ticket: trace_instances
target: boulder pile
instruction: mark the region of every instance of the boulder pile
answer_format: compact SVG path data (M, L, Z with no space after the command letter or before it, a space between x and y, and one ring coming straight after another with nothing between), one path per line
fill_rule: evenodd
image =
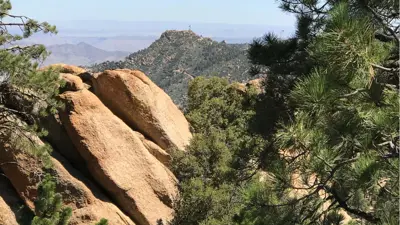
M91 74L78 67L62 64L57 64L46 68L59 68L60 79L64 80L65 85L61 87L59 98L65 104L58 114L39 119L39 125L50 132L47 136L40 139L36 136L34 145L38 147L49 145L54 149L51 155L52 168L43 168L43 163L22 145L4 141L0 145L0 170L8 179L0 178L0 224L16 224L20 216L14 206L17 203L26 205L33 213L38 186L45 172L50 173L57 178L57 189L63 196L64 204L72 208L71 225L93 224L106 217L110 225L119 224L155 225L160 221L169 221L173 213L172 204L177 194L177 180L168 168L171 151L184 151L191 138L188 123L183 114L164 91L158 87L142 72L133 70L109 70L96 74Z

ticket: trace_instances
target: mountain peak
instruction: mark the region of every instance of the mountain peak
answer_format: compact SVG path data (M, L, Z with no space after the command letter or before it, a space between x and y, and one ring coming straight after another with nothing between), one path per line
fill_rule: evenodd
M245 45L233 45L215 41L210 38L201 36L190 30L167 30L160 35L162 36L147 48L129 55L125 60L118 62L110 62L94 66L92 71L99 71L108 69L119 68L137 69L146 73L152 81L159 85L162 89L168 93L175 102L177 104L184 108L187 103L187 99L186 95L189 82L193 77L205 75L208 76L229 76L229 80L242 82L249 79L247 71L249 67L246 55L246 49Z
M168 30L164 31L161 35L161 37L171 36L178 35L178 36L181 35L191 35L198 36L197 34L190 30Z
M187 39L196 39L194 40L201 39L208 39L211 41L213 41L209 38L204 38L201 36L190 30L168 30L164 32L161 35L159 40L163 40L166 39L170 41L176 40Z
M91 47L95 47L93 46L92 46L84 42L80 42L76 45L78 46Z

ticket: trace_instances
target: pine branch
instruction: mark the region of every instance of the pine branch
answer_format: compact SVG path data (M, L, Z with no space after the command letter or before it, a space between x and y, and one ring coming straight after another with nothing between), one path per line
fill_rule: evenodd
M319 211L308 208L306 208L305 210L307 214L303 217L300 223L301 224L305 224L306 220L311 221L307 224L309 225L313 224L318 216L318 212ZM315 204L315 208L321 208L321 207L323 204L323 202L321 202L316 205ZM304 215L304 213L301 214Z
M377 184L381 189L389 194L393 197L398 199L399 197L399 195L394 193L386 188L386 187L378 182Z
M315 183L311 185L307 184L309 186L307 187L298 187L291 185L293 184L288 183L283 179L279 177L276 177L275 175L276 180L277 179L284 184L285 187L289 187L290 189L299 190L310 190L319 186L319 184L317 180L317 179L313 182Z
M349 163L355 162L359 157L356 156L356 157L348 159L338 163L330 172L330 174L326 180L322 183L320 184L324 186L333 178L333 177L337 170L338 170L343 166Z
M365 92L368 90L364 88L360 88L362 89L358 89L353 92L346 94L345 94L339 97L342 98L346 98L357 94L361 92Z
M295 161L302 156L303 156L309 153L308 151L302 151L302 152L293 157L290 158L290 162L288 162L289 165L293 163Z
M318 155L315 156L319 159L326 165L332 169L335 168L327 162L325 161L327 160L325 160L321 157Z
M399 68L389 68L379 65L375 64L371 64L372 66L373 67L384 71L391 72L395 72L399 71Z
M358 209L355 209L351 207L347 204L346 200L341 199L340 195L337 192L334 188L331 188L327 186L325 186L325 190L332 195L332 196L339 205L339 207L349 212L374 224L376 224L380 222L380 218L377 217L370 213L365 212Z
M397 45L399 45L400 41L395 31L388 26L385 22L379 15L376 11L367 4L365 6L368 11L372 13L375 19L391 34L395 41L396 41Z
M400 27L400 25L397 25L394 31L397 32L399 31ZM397 17L399 16L398 14Z
M389 151L388 153L381 156L384 159L398 158L400 155L400 147L395 144L396 143L398 142L399 137L396 137L395 140L391 141L387 141L379 144L377 145L381 147L387 145L389 149Z
M258 166L256 168L252 168L253 170L250 174L244 177L238 179L237 184L236 186L240 185L240 183L247 181L254 177L261 168L261 163L258 163Z
M381 32L377 32L374 34L375 38L376 39L383 42L391 42L396 38L394 38L391 36L384 34Z
M0 26L25 26L25 23L4 23L0 22Z
M329 0L326 1L322 6L317 8L315 5L310 5L306 4L302 1L297 1L297 2L286 0L282 0L283 3L289 5L290 7L291 8L287 8L287 11L298 14L314 14L312 13L321 14L327 14L327 13L326 9L324 12L325 7L332 2ZM300 5L300 9L296 9L298 5L299 7ZM293 6L294 4L294 8Z
M345 200L341 199L341 198L334 188L329 188L331 187L327 186L328 182L332 179L337 170L343 166L343 165L354 162L360 157L355 157L347 160L345 160L339 163L331 170L330 174L326 180L322 183L319 186L326 191L331 194L331 197L338 203L340 208L342 208L347 211L364 219L375 224L379 222L381 220L370 213L367 213L363 211L356 209L352 208L348 206L347 201L348 199Z
M10 14L3 12L1 14L0 12L0 16L7 16L13 18L18 18L22 20L24 19L28 20L29 18L25 16L19 16Z
M321 14L325 14L328 12L326 11L322 11L327 5L331 3L331 1L329 0L327 0L326 3L324 3L321 7L317 8L314 7L316 6L312 6L312 8L316 13Z
M313 195L317 194L321 189L322 188L318 187L312 192L302 197L291 201L286 203L276 204L270 204L262 203L258 204L258 206L263 207L280 207L293 205L312 196Z
M4 49L6 51L13 51L11 52L18 51L23 51L30 48L40 46L37 44L33 44L35 45L24 46L20 46L18 45L14 46Z

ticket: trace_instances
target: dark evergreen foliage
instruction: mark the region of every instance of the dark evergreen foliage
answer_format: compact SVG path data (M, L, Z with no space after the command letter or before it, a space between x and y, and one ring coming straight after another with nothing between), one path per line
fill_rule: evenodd
M43 45L35 45L21 46L16 44L17 41L27 38L38 32L49 33L57 33L56 28L45 22L41 23L25 16L14 15L10 13L12 6L10 0L0 0L0 117L0 137L2 143L7 143L13 147L13 149L22 150L36 158L41 162L44 169L52 167L50 157L51 147L47 145L41 146L37 146L32 134L45 135L46 131L38 130L34 123L40 116L44 116L48 113L55 113L60 104L55 98L58 93L58 89L62 84L59 79L59 73L54 70L40 71L38 67L48 55L48 53ZM35 217L32 219L31 213L26 213L25 217L18 221L26 225L30 219L32 225L67 225L71 214L71 209L62 206L62 201L61 194L55 192L56 182L50 175L46 175L38 187L38 194L35 204ZM15 34L8 31L14 27L21 29L21 34ZM99 224L103 225L107 224L107 221L103 219Z
M254 155L252 149L243 148L245 154L236 155L234 142L219 138L238 126L233 123L223 123L229 114L223 109L230 108L232 101L219 101L221 93L206 85L193 85L189 95L189 99L203 99L189 109L197 115L194 124L194 130L205 127L211 127L213 132L196 134L185 157L176 157L173 165L183 170L176 170L182 182L180 198L177 205L177 217L171 224L343 224L397 224L399 220L399 165L398 66L399 31L398 2L389 0L379 1L367 0L337 1L297 0L281 0L281 9L298 15L297 32L290 39L280 39L271 33L253 42L249 50L249 58L254 66L251 71L255 73L266 73L265 91L249 109L253 116L242 119L241 124L247 124L243 131L257 135L252 137L254 141L261 137L264 147ZM232 171L236 156L246 162L255 162L249 171L247 179L238 183L236 177L223 177L224 171ZM217 90L224 90L214 80ZM224 126L214 132L220 123ZM220 104L209 106L212 101ZM244 133L235 137L240 140Z
M48 33L56 33L55 27L50 25L46 22L41 23L27 17L10 14L11 4L9 0L0 0L0 46L3 46L0 50L0 122L1 126L0 131L2 137L9 137L8 133L11 132L22 134L27 131L30 132L35 131L33 115L43 115L46 111L54 112L59 105L53 97L57 94L60 85L57 72L51 71L38 71L39 64L48 54L43 45L18 46L15 42L29 37L35 33L39 32ZM22 29L20 34L10 34L9 29L14 27ZM16 122L20 120L32 126L26 126L22 123ZM21 101L16 101L15 98L25 99ZM30 99L30 101L23 101L26 99ZM32 104L24 104L30 102ZM15 105L20 103L23 105Z
M247 180L252 178L254 172L257 168L261 153L265 145L263 137L252 131L249 123L255 115L254 107L258 100L256 91L252 89L243 92L237 84L229 84L227 79L214 77L208 79L200 77L194 79L189 86L188 118L193 128L194 136L186 152L176 151L173 155L172 169L180 181L179 188L182 196L175 203L175 216L171 224L231 224L234 216L241 208L242 193L245 189L243 185Z
M32 225L67 225L72 212L71 208L67 208L62 206L62 199L61 194L55 192L56 188L56 184L50 175L46 175L43 180L40 184L38 188L38 196L35 202L35 212L36 216L32 219Z

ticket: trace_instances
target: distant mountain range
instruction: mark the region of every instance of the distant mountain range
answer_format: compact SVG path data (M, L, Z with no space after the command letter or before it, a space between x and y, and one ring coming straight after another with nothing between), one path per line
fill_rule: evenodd
M83 42L93 46L97 48L109 51L127 51L132 53L145 48L158 39L165 30L186 30L190 28L197 34L209 37L216 41L222 41L224 40L228 43L249 43L256 37L260 37L268 32L273 32L280 36L285 37L290 35L294 30L294 26L284 26L244 24L195 23L196 22L179 22L135 21L92 21L47 21L57 26L58 31L58 35L46 34L36 34L29 38L19 42L23 44L43 44L47 46L65 44L76 44ZM19 33L20 29L14 29L10 28L10 32Z
M48 47L54 45L58 45L69 44L76 45L83 42L97 48L108 51L124 51L132 53L147 47L159 37L157 36L109 36L105 37L101 36L69 36L53 35L37 34L28 39L17 42L22 45L35 44L42 44Z
M44 65L47 65L57 63L63 63L77 65L83 65L81 66L89 65L106 61L117 60L122 59L131 53L127 52L117 51L106 51L95 47L86 43L81 42L77 44L67 44L53 45L47 46L47 50L51 52L51 55L45 60Z
M196 76L213 76L226 77L233 81L247 81L250 77L248 70L250 66L246 56L247 44L228 44L224 41L218 42L209 38L200 36L189 30L182 31L170 30L161 34L160 38L153 43L147 48L132 54L120 61L110 61L94 65L90 67L95 73L107 69L125 68L132 69L138 69L144 72L154 82L159 86L181 107L185 107L187 95L188 82Z
M272 32L286 36L291 34L294 30L295 19L293 16L293 21L278 21L280 22L273 21L269 24L237 24L215 23L196 22L158 21L112 21L102 20L92 21L88 20L72 21L47 21L52 24L56 25L59 32L57 36L72 37L100 37L123 36L139 36L143 37L148 36L154 36L158 37L166 30L186 30L189 28L198 34L213 38L220 37L234 39L251 40L252 38L261 36L268 32Z

